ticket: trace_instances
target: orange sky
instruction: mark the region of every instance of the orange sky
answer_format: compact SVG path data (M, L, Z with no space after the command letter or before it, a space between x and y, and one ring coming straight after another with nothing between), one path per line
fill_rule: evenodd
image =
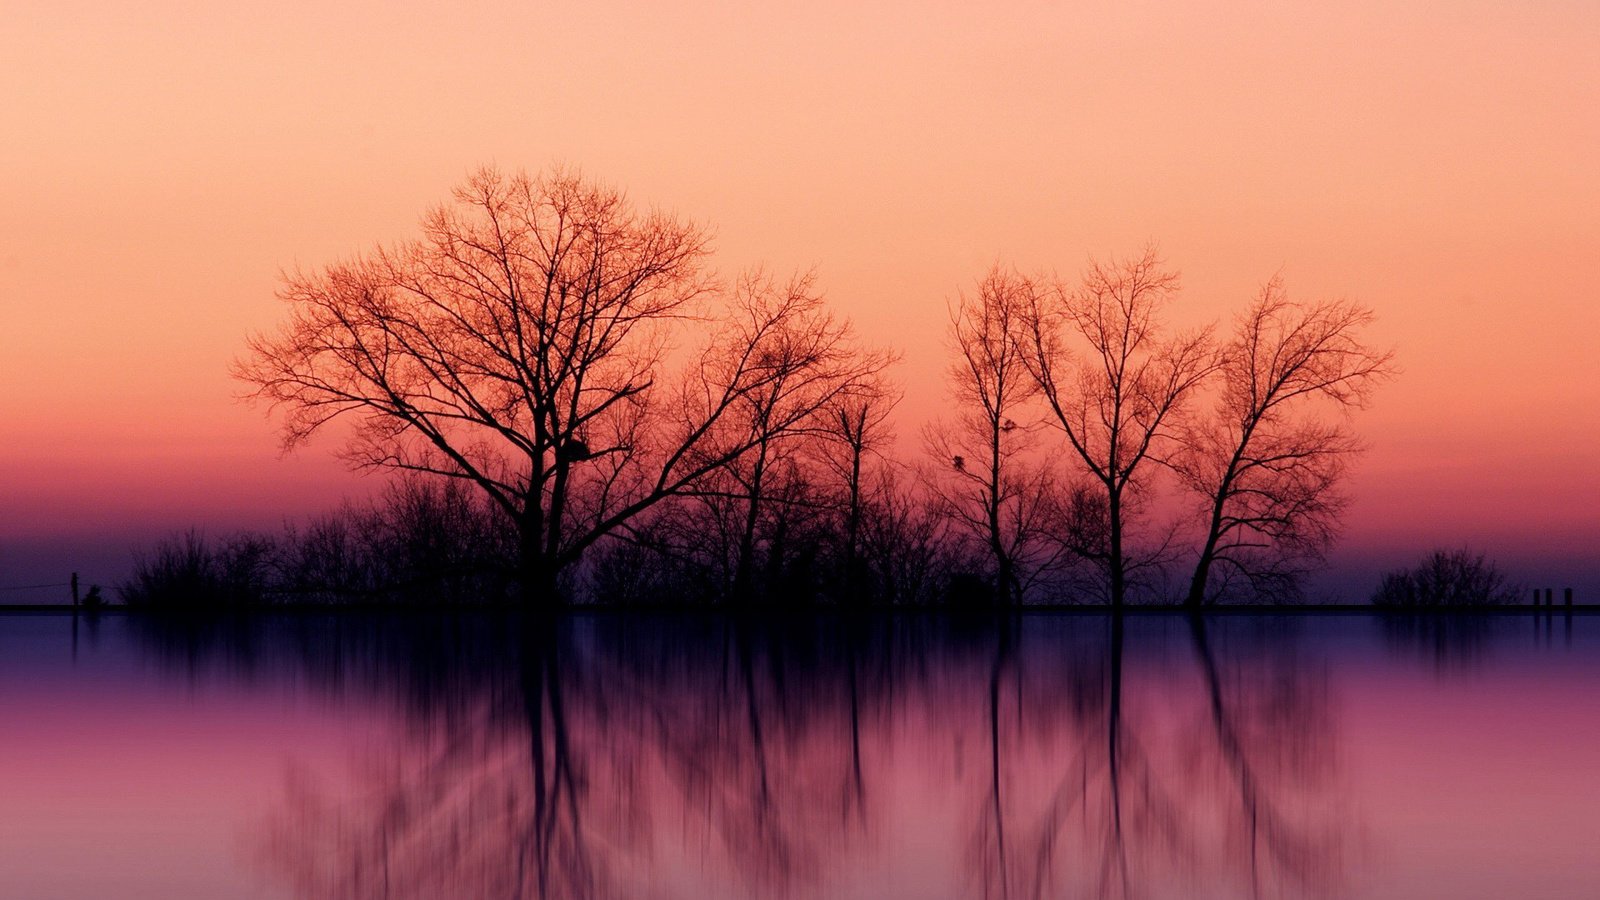
M1522 564L1529 581L1549 571L1589 573L1600 534L1600 367L1592 268L1600 253L1600 6L1590 2L1347 4L1136 3L874 4L616 4L440 3L121 4L20 1L0 33L0 586L80 566L117 578L128 546L192 524L265 526L367 488L329 462L327 441L283 461L262 412L239 404L225 370L248 332L276 324L278 270L322 263L412 233L417 216L478 164L536 168L562 160L714 227L722 266L816 267L832 299L870 336L904 351L901 431L913 435L942 398L944 301L997 258L1074 274L1089 254L1127 253L1154 239L1185 279L1185 320L1221 319L1278 270L1294 294L1356 297L1378 311L1374 339L1397 346L1404 371L1357 425L1373 446L1357 474L1344 554L1404 560L1435 544L1470 543Z

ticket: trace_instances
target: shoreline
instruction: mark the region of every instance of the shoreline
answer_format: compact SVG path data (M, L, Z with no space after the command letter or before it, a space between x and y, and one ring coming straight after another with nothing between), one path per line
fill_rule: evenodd
M697 604L608 605L578 604L535 610L513 603L487 604L295 603L208 607L133 607L117 604L93 608L59 604L0 604L0 613L74 613L84 615L255 615L289 613L337 613L570 614L594 613L627 615L692 614L736 616L827 615L858 616L909 614L935 614L955 616L986 616L1030 613L1105 615L1119 611L1105 604L1032 604L1000 608L927 605L876 606L858 608L822 605L733 608L727 606ZM1164 614L1245 615L1371 614L1391 616L1453 615L1563 615L1600 613L1600 604L1546 605L1495 605L1408 607L1325 603L1321 604L1219 604L1193 609L1182 604L1137 604L1123 607L1120 612L1126 615Z

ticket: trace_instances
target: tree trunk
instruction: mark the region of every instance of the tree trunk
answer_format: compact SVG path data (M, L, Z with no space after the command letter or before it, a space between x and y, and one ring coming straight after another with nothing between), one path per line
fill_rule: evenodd
M1204 604L1210 569L1215 559L1217 545L1220 539L1221 521L1223 510L1223 495L1219 494L1214 503L1206 539L1192 577L1185 605L1196 610Z
M861 578L858 546L861 514L860 485L862 447L852 444L852 464L849 485L849 507L846 533L845 584L849 602L859 604L865 599L861 597L863 579Z
M754 562L756 533L759 525L760 505L764 488L764 475L766 458L766 446L759 447L752 472L749 500L737 550L733 588L733 601L738 604L747 604L754 599Z
M1186 603L1190 608L1198 608L1204 604L1210 569L1215 560L1217 546L1221 538L1223 514L1227 500L1231 495L1235 478L1240 469L1243 455L1255 431L1255 422L1260 419L1258 412L1242 428L1239 440L1215 493L1211 498L1212 506L1205 543L1193 573Z
M518 524L518 577L523 605L533 608L551 608L559 603L556 566L553 557L546 553L542 535L542 511L535 500L522 517Z
M1012 583L1015 577L1013 562L1004 545L1000 523L1001 487L999 483L1001 463L1001 422L996 416L988 423L991 437L987 512L990 545L996 561L996 582L994 586L994 599L997 606L1005 607L1012 598Z
M1109 571L1111 600L1113 607L1120 610L1124 605L1126 589L1125 562L1123 557L1121 508L1120 495L1117 491L1111 491L1108 495L1108 513L1110 552Z

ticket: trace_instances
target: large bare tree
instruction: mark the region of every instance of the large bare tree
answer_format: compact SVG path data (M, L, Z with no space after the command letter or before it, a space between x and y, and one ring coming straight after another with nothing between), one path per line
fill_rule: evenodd
M1375 387L1393 373L1393 353L1365 345L1360 332L1372 321L1372 312L1355 303L1333 300L1298 302L1289 298L1280 279L1272 279L1235 323L1233 334L1221 352L1215 410L1189 430L1185 448L1173 460L1184 485L1203 501L1204 537L1188 589L1187 603L1199 606L1214 587L1243 581L1254 594L1282 598L1306 564L1319 560L1333 536L1345 500L1336 487L1348 459L1361 445L1346 429L1342 414L1365 405Z
M1164 269L1153 247L1134 259L1090 264L1078 286L1035 292L1024 322L1025 362L1070 450L1087 468L1104 502L1106 537L1104 560L1110 601L1118 607L1125 602L1130 568L1129 522L1140 481L1172 446L1178 421L1192 396L1216 366L1210 329L1167 336L1160 314L1178 289L1178 275Z
M344 454L355 465L432 473L476 484L515 526L519 546L518 569L531 599L555 600L558 580L590 546L649 507L743 457L776 428L795 427L806 418L805 405L826 403L859 375L844 326L827 320L814 291L722 293L707 268L708 245L704 230L668 214L638 211L621 192L562 170L533 176L484 170L469 178L448 203L425 215L420 238L288 279L281 296L291 305L290 321L277 333L253 338L235 373L282 411L285 446L297 446L338 418L355 423ZM681 326L702 323L719 304L727 309L709 339L679 378L666 371ZM727 423L752 403L771 405L782 413L762 430Z

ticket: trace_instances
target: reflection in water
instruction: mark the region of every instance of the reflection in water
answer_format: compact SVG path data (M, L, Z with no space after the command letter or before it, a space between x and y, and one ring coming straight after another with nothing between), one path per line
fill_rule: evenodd
M146 634L175 667L225 666L242 675L289 662L321 684L398 698L406 712L393 744L371 755L350 779L297 772L258 840L264 864L304 897L486 897L917 896L942 890L946 896L1299 896L1339 890L1353 828L1339 798L1337 738L1325 664L1302 658L1295 634L1266 620L1074 615L962 620L907 616L774 618L576 616L549 619L304 617L240 623L145 622Z
M1439 672L1480 668L1488 659L1494 645L1532 626L1535 639L1548 640L1554 615L1501 615L1479 612L1449 612L1429 614L1412 614L1389 612L1377 618L1384 639L1388 646L1402 654L1414 656L1433 665ZM1565 634L1570 644L1571 614L1564 617Z
M1251 635L1232 628L1217 639L1203 620L1189 621L1189 652L1198 671L1142 672L1138 656L1130 666L1125 623L1111 619L1101 646L1076 647L1054 658L1075 662L1026 674L1015 665L1017 704L1001 702L1002 655L997 653L990 695L994 775L986 810L977 817L977 855L985 897L1079 896L1114 897L1192 894L1304 895L1337 886L1344 843L1337 805L1328 795L1334 748L1325 672L1300 665L1287 634ZM1049 699L1065 690L1070 703L1054 710Z

